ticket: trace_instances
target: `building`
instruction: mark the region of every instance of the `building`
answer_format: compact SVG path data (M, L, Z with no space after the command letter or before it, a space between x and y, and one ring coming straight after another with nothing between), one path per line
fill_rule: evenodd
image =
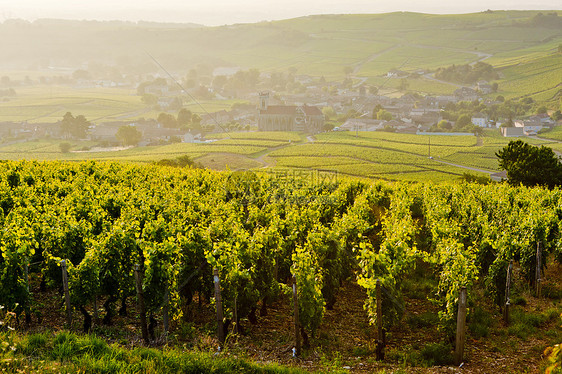
M483 128L490 127L489 124L489 120L487 115L482 113L477 113L472 116L471 120L472 124Z
M502 136L507 137L518 137L523 136L525 135L523 127L502 127L500 129Z
M530 121L526 120L515 120L513 125L517 128L522 128L525 135L531 136L536 134L545 127L544 125L539 122Z
M268 105L269 93L260 93L259 99L258 116L258 125L259 131L293 131L311 133L317 133L323 131L324 127L324 117L320 109L314 106L304 105L293 106L283 105Z
M454 93L455 97L460 101L473 101L478 99L479 98L478 93L477 91L468 87L462 87L454 91Z

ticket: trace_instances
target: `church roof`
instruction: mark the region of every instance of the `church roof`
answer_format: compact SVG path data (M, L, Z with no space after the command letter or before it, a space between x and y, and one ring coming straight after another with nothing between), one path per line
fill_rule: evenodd
M260 110L260 114L271 115L297 115L297 108L302 108L304 112L307 116L321 116L322 114L320 109L314 106L310 106L306 105L302 106L273 105L269 105L266 110Z

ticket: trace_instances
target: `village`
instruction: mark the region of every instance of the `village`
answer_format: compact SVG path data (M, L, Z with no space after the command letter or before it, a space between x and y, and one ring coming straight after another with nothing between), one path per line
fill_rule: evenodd
M90 121L84 134L77 136L61 130L61 121L46 123L40 121L0 122L0 139L5 143L48 138L66 140L71 138L99 142L100 146L139 145L158 145L177 142L194 143L206 141L213 138L213 134L240 131L292 131L313 134L329 131L383 131L414 134L481 135L484 129L497 129L504 137L534 136L555 126L561 116L560 111L548 114L545 108L532 115L520 115L533 108L532 99L506 100L496 93L498 86L482 80L471 86L461 86L450 95L432 96L406 90L409 78L429 73L423 71L412 73L395 70L390 71L384 76L388 80L399 80L403 90L389 90L366 84L365 80L347 75L343 82L327 82L323 76L319 78L306 75L296 75L294 71L279 73L261 73L255 69L244 71L237 68L217 68L204 75L192 69L186 78L154 76L111 80L96 80L83 70L77 70L65 77L44 79L34 82L28 78L19 82L4 77L0 83L5 90L0 92L5 102L15 97L19 86L63 84L75 88L126 88L136 93L149 110L161 113L155 118ZM200 106L198 113L186 109L189 105L198 104L200 100L234 100L238 101L229 109L211 112ZM117 136L121 127L135 128L137 136L130 140Z

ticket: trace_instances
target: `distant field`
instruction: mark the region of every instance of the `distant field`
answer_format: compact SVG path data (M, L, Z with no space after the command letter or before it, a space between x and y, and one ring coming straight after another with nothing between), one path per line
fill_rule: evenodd
M228 169L232 170L261 168L331 170L347 176L375 179L415 181L432 181L457 180L465 173L487 175L498 170L498 162L495 153L514 139L500 137L498 130L485 130L485 136L479 141L475 136L461 136L415 135L380 132L359 132L357 136L350 132L334 132L319 134L313 139L293 132L242 132L214 135L218 140L212 143L198 144L181 143L158 146L128 148L120 151L96 152L82 151L94 146L95 142L73 142L72 152L62 154L59 145L60 141L50 140L23 142L0 146L0 159L67 160L115 160L131 162L152 162L187 155L204 166L221 170ZM529 143L535 145L547 145L558 151L562 151L562 143L556 143L546 139L525 139Z
M142 103L140 98L134 89L113 88L87 88L47 85L24 87L16 89L17 96L4 101L0 101L0 121L11 121L15 122L24 121L31 123L54 123L61 120L65 113L70 112L74 115L84 115L90 122L101 123L115 121L133 121L140 118L156 118L164 110L154 110ZM242 100L202 100L197 103L185 96L185 108L197 114L202 115L222 110L230 110L234 103L246 102Z
M504 77L500 82L499 88L499 92L507 98L520 96L523 92L525 96L529 96L538 101L546 102L560 100L556 96L562 88L560 85L562 82L562 54L550 54L550 55L532 60L503 69L502 73Z
M82 114L89 120L95 122L103 122L127 119L145 110L145 105L141 103L140 97L132 90L113 88L98 88L88 89L63 86L46 86L24 87L16 89L17 96L6 101L0 102L0 121L27 121L31 123L41 122L46 123L53 123L61 120L66 112L70 112L76 115Z

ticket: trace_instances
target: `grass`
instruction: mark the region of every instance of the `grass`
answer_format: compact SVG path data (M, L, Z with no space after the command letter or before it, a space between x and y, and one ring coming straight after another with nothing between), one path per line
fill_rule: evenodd
M15 351L0 352L0 371L17 373L22 372L66 373L80 372L99 373L133 373L140 372L163 373L259 373L304 373L299 369L284 367L276 364L260 365L224 354L217 357L213 353L181 350L168 348L158 349L141 347L130 349L123 348L115 344L111 345L94 335L78 335L64 331L56 334L46 333L23 335L11 334L15 344Z
M559 310L555 308L552 308L542 312L528 312L520 308L514 308L510 313L510 325L507 331L511 335L513 335L523 340L527 340L529 336L535 334L542 327L551 322L555 321L559 318L560 314Z

